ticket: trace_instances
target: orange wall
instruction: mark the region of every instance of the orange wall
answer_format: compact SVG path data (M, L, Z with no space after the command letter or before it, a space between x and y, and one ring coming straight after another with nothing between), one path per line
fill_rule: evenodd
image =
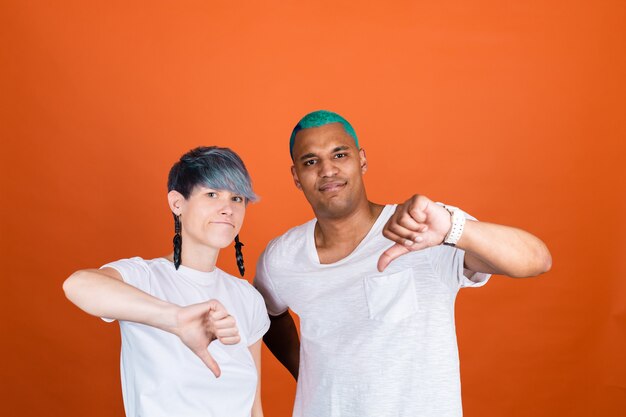
M624 141L626 137L626 4L622 1L440 1L346 2L342 1L297 2L163 1L50 2L14 0L0 5L0 127L1 245L2 277L1 410L6 416L122 416L118 328L82 313L63 298L61 282L74 270L129 256L156 257L168 252L173 230L164 192L167 170L180 154L200 144L230 146L245 159L262 201L249 209L242 236L250 279L255 261L269 239L312 216L305 200L291 184L287 143L291 127L303 113L322 107L340 112L353 123L370 160L366 181L370 198L377 202L401 202L415 192L459 206L481 219L514 225L532 231L548 243L554 258L553 270L541 278L518 281L497 277L482 289L461 291L457 304L457 323L461 355L465 413L467 417L622 416L626 403L626 310ZM264 353L263 400L267 416L289 416L295 385L268 352ZM237 271L230 249L218 261L230 273Z

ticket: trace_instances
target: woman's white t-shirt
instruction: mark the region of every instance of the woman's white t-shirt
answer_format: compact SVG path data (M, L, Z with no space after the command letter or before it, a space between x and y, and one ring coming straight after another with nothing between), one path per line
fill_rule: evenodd
M176 270L171 262L163 258L148 260L135 257L114 262L102 266L113 268L119 272L125 282L160 299L182 306L194 304L214 299L218 300L236 320L241 339L237 345L224 345L216 340L209 345L209 351L220 367L221 375L218 379L192 351L183 344L177 336L153 327L128 321L120 321L122 343L121 356L121 376L125 410L128 417L173 417L212 416L249 417L255 395L258 377L254 361L248 347L258 341L269 328L269 320L262 297L247 281L233 277L217 268L211 272L204 272L181 266Z

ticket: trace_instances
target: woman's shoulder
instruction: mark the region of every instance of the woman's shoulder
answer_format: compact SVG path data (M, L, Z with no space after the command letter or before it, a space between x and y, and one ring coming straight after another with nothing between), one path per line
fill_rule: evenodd
M170 262L164 258L145 259L136 255L135 257L123 258L103 265L102 268L109 267L119 270L131 270L137 272L142 272L149 273L155 270L168 269Z
M117 263L124 264L133 265L147 267L155 267L167 265L169 263L170 263L167 259L160 257L161 258L145 259L139 256L134 256L134 257L118 259L118 260L110 262L106 265L113 264L119 264Z
M258 295L260 295L254 286L245 279L234 276L218 268L217 269L221 278L227 287L232 290L250 296L255 297Z

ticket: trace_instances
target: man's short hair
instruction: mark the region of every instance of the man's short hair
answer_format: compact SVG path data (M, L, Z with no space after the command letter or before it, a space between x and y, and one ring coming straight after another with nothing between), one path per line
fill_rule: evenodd
M193 149L181 156L180 160L173 165L168 176L168 192L174 190L182 194L185 199L190 196L194 188L199 185L218 190L226 190L244 196L247 202L253 202L258 200L258 196L253 191L250 176L241 158L229 148L223 148L215 146L199 147Z
M290 155L293 160L293 148L296 136L299 131L303 129L318 127L332 123L341 123L345 130L354 140L357 148L359 148L358 138L354 129L351 125L345 118L338 114L327 110L319 110L310 113L304 116L293 129L290 139Z

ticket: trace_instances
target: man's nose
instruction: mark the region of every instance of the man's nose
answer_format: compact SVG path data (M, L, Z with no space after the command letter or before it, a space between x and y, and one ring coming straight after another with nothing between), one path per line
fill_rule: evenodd
M318 162L319 175L322 177L331 177L337 174L338 170L333 160L329 160L323 159Z

